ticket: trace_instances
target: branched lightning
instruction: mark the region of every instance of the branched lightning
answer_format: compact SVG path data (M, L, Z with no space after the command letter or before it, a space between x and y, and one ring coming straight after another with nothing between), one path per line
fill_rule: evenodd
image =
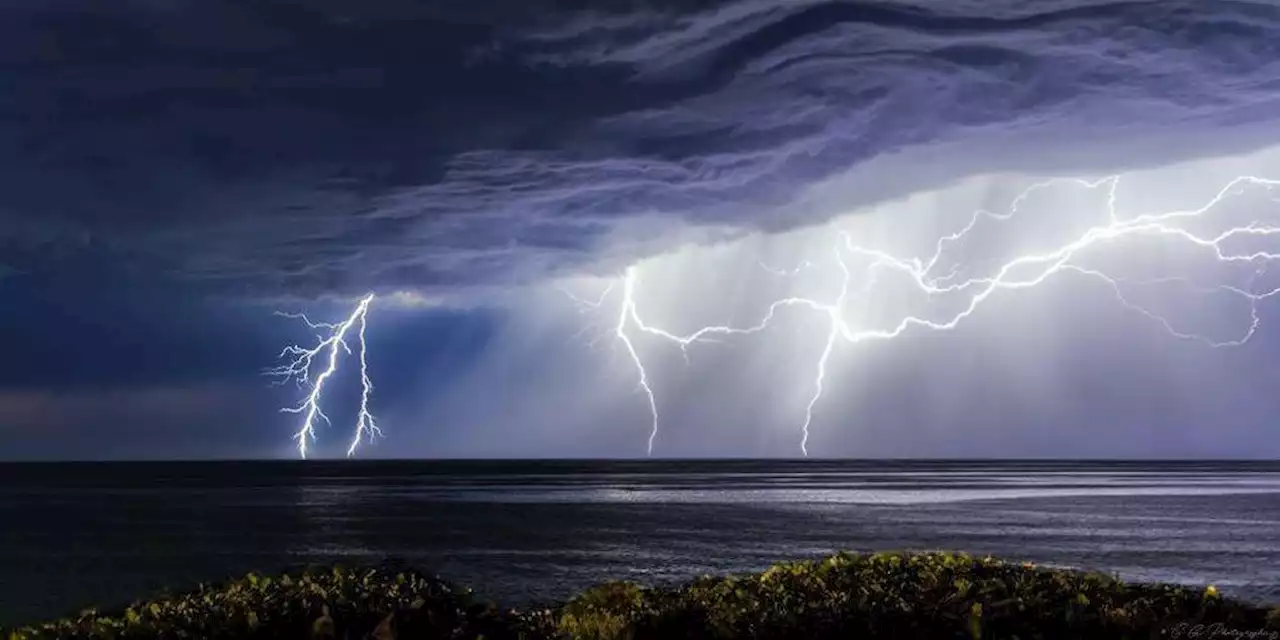
M623 299L615 331L617 338L625 347L630 357L638 370L638 385L644 392L647 398L652 418L652 428L647 443L647 450L651 456L653 445L658 432L659 418L655 395L653 390L649 383L647 372L632 341L625 330L629 319L639 324L634 297L634 292L636 277L635 268L627 269L624 279Z
M1005 213L978 210L960 230L939 237L929 258L904 258L857 244L848 232L840 232L833 259L841 277L840 291L830 303L805 297L787 297L772 302L759 322L748 326L709 325L681 335L644 322L634 298L639 278L636 266L623 273L619 311L613 333L629 355L648 403L652 421L647 453L652 454L660 423L657 400L649 376L630 333L632 329L676 345L687 359L690 346L722 336L753 334L769 328L783 307L797 307L826 315L829 321L824 347L816 363L813 387L801 427L800 451L807 456L813 414L827 387L828 364L837 345L892 340L911 330L952 331L998 291L1030 289L1059 274L1072 274L1101 281L1123 306L1149 319L1175 338L1198 341L1215 348L1243 345L1254 336L1260 324L1257 303L1280 293L1280 289L1257 291L1252 289L1271 261L1280 259L1280 253L1268 251L1231 252L1225 247L1230 239L1280 236L1280 227L1253 222L1207 236L1187 228L1187 224L1208 215L1227 197L1251 186L1269 190L1280 185L1280 180L1241 175L1228 183L1200 208L1121 216L1116 207L1120 176L1093 181L1072 178L1056 179L1032 184L1016 196ZM1047 252L1022 254L996 267L992 275L968 278L960 264L939 275L949 247L966 239L984 220L997 224L1014 218L1033 192L1057 186L1073 186L1091 190L1106 186L1106 223L1089 228L1073 240ZM1224 285L1204 288L1178 276L1139 281L1115 277L1077 263L1085 250L1141 237L1160 238L1203 250L1220 263L1245 263L1255 268L1247 287ZM1201 293L1217 292L1237 296L1249 303L1251 323L1241 335L1225 341L1178 330L1170 320L1129 300L1124 288L1176 284ZM849 260L858 259L865 277L863 292L868 293L882 272L898 273L930 300L940 296L960 296L961 304L948 315L907 314L887 328L857 328L845 316L853 273ZM819 265L807 259L795 270L779 270L760 263L761 268L777 276L793 276ZM596 302L573 297L585 309L599 309L616 288L612 284Z
M308 442L316 439L315 427L318 420L332 425L321 405L326 385L337 371L342 353L352 354L346 337L354 332L358 341L361 388L361 397L354 433L347 449L347 457L354 455L362 441L380 436L382 432L369 409L369 402L373 388L368 366L366 333L368 310L375 297L371 294L359 301L352 313L341 323L314 322L302 314L276 313L282 316L301 320L310 328L317 331L317 344L309 349L293 344L282 351L279 358L288 360L283 364L265 371L267 375L279 378L278 385L293 381L300 386L309 388L309 392L298 406L282 408L282 412L301 415L304 419L294 436L301 458L307 458ZM313 377L312 372L319 364L324 368Z

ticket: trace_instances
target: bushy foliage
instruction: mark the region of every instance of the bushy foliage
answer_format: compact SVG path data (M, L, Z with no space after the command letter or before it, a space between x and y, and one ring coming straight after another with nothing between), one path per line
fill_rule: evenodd
M396 638L452 639L485 638L490 640L521 637L522 620L441 581L415 572L336 568L270 577L250 574L244 578L224 585L203 585L190 593L133 605L122 611L106 614L90 609L72 617L11 632L10 639L44 638L308 638L321 639L374 638L385 640Z
M1107 575L1049 570L960 554L880 554L866 555L839 554L821 561L779 564L760 574L720 578L703 578L676 589L650 589L627 583L611 583L586 591L561 608L557 622L565 636L584 639L765 638L1074 638L1152 637L1176 629L1179 623L1202 624L1196 629L1247 630L1280 629L1280 618L1265 608L1221 598L1213 588L1198 590L1162 585L1129 585Z
M379 640L421 638L637 640L693 638L1091 638L1204 637L1280 637L1257 632L1280 629L1280 611L1223 598L1211 587L1203 590L1161 585L1130 585L1107 575L1050 570L959 554L883 554L840 554L820 561L784 563L757 574L698 579L677 588L661 589L614 581L592 588L554 609L518 612L502 610L438 580L409 571L332 569L270 578L254 575L222 586L203 586L189 594L138 604L109 616L88 610L79 616L13 632L12 638L373 638Z

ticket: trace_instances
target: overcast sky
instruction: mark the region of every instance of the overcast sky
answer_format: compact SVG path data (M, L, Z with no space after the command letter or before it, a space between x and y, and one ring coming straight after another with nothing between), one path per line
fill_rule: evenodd
M840 292L840 231L902 256L925 256L982 208L1006 213L1020 190L1042 177L1127 175L1110 188L1066 183L1036 192L1008 222L989 217L946 256L967 277L980 277L1022 252L1060 247L1107 220L1108 192L1121 216L1202 206L1239 173L1279 179L1280 5L1261 1L814 2L499 2L131 0L111 3L61 0L0 5L0 459L293 457L297 416L278 413L306 391L261 376L286 344L314 342L315 333L275 310L340 321L360 295L373 291L368 354L384 438L359 451L362 456L645 456L653 418L632 357L616 335L624 269L634 264L636 309L646 322L686 334L705 324L754 325L775 299L804 295L830 304ZM811 456L1275 457L1280 315L1269 299L1253 305L1223 286L1267 292L1265 260L1225 269L1210 255L1172 237L1092 248L1078 264L1128 281L1120 295L1099 278L1064 272L1033 288L998 292L955 331L913 331L893 340L835 344L811 424ZM654 456L795 456L830 325L828 314L789 307L766 332L680 349L669 340L627 326L661 415ZM886 275L848 302L848 321L864 329L892 325L907 314L952 314L956 300L916 301L909 281ZM1215 234L1234 225L1280 225L1280 204L1264 185L1242 185L1196 231ZM332 385L315 453L343 454L359 389L355 361L347 361ZM1214 348L1187 335L1219 342L1249 336L1240 347ZM1280 245L1262 234L1247 251ZM851 262L855 285L869 272ZM585 309L565 292L601 305Z

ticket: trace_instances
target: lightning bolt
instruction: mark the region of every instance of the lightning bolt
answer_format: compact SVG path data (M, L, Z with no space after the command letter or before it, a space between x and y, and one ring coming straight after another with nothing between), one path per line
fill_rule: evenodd
M652 455L654 443L658 433L659 417L654 391L649 383L648 374L638 353L632 341L626 331L628 320L643 326L638 317L634 297L634 292L636 280L636 271L634 267L627 270L623 280L623 301L615 330L615 334L620 342L624 345L638 372L638 384L645 394L648 402L652 418L652 428L647 443L648 455Z
M266 370L265 375L279 378L277 385L292 381L309 390L303 401L296 406L281 408L282 412L303 416L302 423L294 435L300 456L305 459L308 451L308 443L316 440L315 428L318 421L333 424L320 406L327 383L338 370L341 354L353 354L346 337L354 332L358 343L361 389L361 396L354 433L346 452L348 457L353 456L362 441L381 436L382 432L369 408L369 401L373 391L373 386L369 372L366 335L368 311L375 295L370 294L360 300L350 315L340 323L313 322L306 315L277 312L277 315L300 320L313 330L326 332L316 334L317 343L311 349L293 345L286 347L279 356L285 363L277 367ZM311 372L321 364L324 368L313 377Z
M814 412L828 385L828 365L838 343L853 344L896 339L911 330L952 331L997 292L1034 288L1056 275L1071 274L1101 281L1124 307L1146 317L1175 338L1198 341L1215 348L1243 345L1254 336L1260 324L1257 304L1280 293L1280 289L1253 291L1254 283L1280 254L1269 251L1229 252L1224 245L1236 238L1280 236L1280 226L1268 226L1255 222L1207 236L1187 228L1187 224L1205 217L1229 196L1250 185L1270 190L1280 184L1280 180L1239 175L1221 188L1205 205L1195 209L1147 213L1126 218L1116 211L1120 175L1097 180L1060 178L1034 183L1018 194L1003 214L979 209L960 230L941 236L927 259L898 257L881 250L857 245L848 232L840 231L833 258L841 276L839 293L830 303L805 297L786 297L772 302L759 322L749 326L709 325L681 335L644 322L634 298L639 278L636 267L629 268L622 276L622 294L614 335L625 348L638 375L639 387L645 394L652 419L647 452L651 456L659 431L658 403L648 373L631 336L632 329L676 345L688 361L690 346L722 336L754 334L769 328L782 308L797 307L826 315L829 325L823 348L816 363L812 389L801 426L800 451L806 457ZM1023 254L999 265L992 275L960 279L965 270L958 263L945 274L936 274L950 247L965 240L985 221L997 224L1014 218L1031 195L1038 191L1058 186L1072 186L1092 190L1106 186L1106 223L1091 227L1071 241L1045 252ZM1140 237L1162 238L1206 251L1221 264L1244 263L1255 267L1247 288L1225 285L1202 287L1176 276L1142 281L1113 277L1100 270L1078 264L1078 257L1089 249ZM1237 296L1249 302L1251 321L1245 332L1231 340L1219 340L1177 330L1169 319L1130 301L1124 294L1125 287L1149 286L1179 284L1199 293L1217 292ZM868 295L882 272L899 273L930 301L939 296L961 296L962 303L951 314L906 314L887 329L856 328L845 316L854 271L848 266L851 258L861 259L866 280L861 292ZM779 270L760 263L763 269L777 276L792 276L819 265L806 259L795 271ZM615 286L611 285L596 303L573 296L584 308L599 309Z

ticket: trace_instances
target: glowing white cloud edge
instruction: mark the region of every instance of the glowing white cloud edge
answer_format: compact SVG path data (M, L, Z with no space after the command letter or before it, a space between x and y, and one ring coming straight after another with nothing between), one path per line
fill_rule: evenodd
M929 259L896 257L884 251L857 245L847 232L839 231L833 258L841 274L839 294L829 303L806 297L785 297L772 302L759 322L750 326L708 325L682 335L645 323L635 300L639 267L632 265L593 301L561 290L585 311L598 312L615 292L622 292L611 334L625 350L636 371L638 389L644 393L652 421L646 451L651 457L660 431L661 416L649 373L630 333L632 329L677 345L687 360L689 346L721 336L756 334L769 327L782 307L802 307L827 316L830 324L820 356L816 362L812 393L806 405L799 447L806 457L814 412L826 389L828 364L837 344L893 339L913 328L949 332L970 316L996 291L1036 287L1057 273L1073 273L1106 282L1123 306L1148 318L1176 338L1199 341L1214 348L1244 345L1256 332L1260 322L1256 304L1280 293L1280 288L1259 292L1226 284L1208 288L1242 297L1250 303L1251 321L1246 333L1232 340L1217 340L1176 330L1168 319L1129 301L1123 294L1122 280L1070 262L1087 248L1136 236L1163 237L1210 251L1218 262L1252 264L1259 275L1269 262L1280 259L1280 253L1265 251L1234 253L1224 250L1224 242L1241 236L1280 236L1280 226L1267 226L1256 222L1231 228L1208 237L1178 225L1207 215L1225 199L1247 185L1272 190L1280 180L1244 175L1229 180L1203 207L1121 217L1116 210L1116 194L1121 175L1091 181L1078 178L1057 178L1031 184L1016 196L1005 214L978 209L961 230L939 237ZM1000 266L992 276L957 281L958 267L943 275L933 274L949 246L968 236L983 220L1006 221L1018 214L1020 206L1036 191L1057 186L1073 186L1088 189L1107 188L1107 223L1089 228L1076 239L1047 252L1022 254ZM341 349L351 354L345 338L358 321L362 398L347 456L354 455L362 441L383 435L368 408L373 386L369 377L365 334L368 311L375 297L371 294L361 299L349 317L341 323L315 323L298 314L279 314L303 320L310 328L330 332L319 335L313 348L287 347L280 356L293 358L266 373L311 389L301 404L281 410L305 416L294 437L301 457L306 458L308 441L314 441L316 421L330 422L320 406L326 383L337 370ZM848 262L853 257L867 262L862 269L867 278L863 292L870 291L882 269L902 273L925 295L960 294L969 296L958 312L937 319L907 314L889 329L856 330L844 317L853 273ZM761 262L760 267L777 276L790 276L819 265L806 259L792 271L773 268ZM321 354L327 355L325 368L313 380L311 372ZM1203 290L1180 277L1151 280L1144 284L1175 281ZM1014 271L1031 271L1018 278Z

